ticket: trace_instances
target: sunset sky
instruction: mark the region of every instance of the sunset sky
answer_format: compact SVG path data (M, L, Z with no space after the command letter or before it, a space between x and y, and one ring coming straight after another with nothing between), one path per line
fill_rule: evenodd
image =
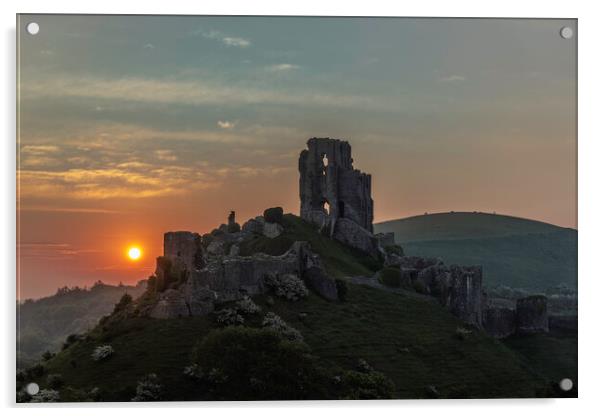
M562 26L576 27L576 21L358 18L302 18L66 16L21 16L19 63L19 298L36 297L54 293L59 286L90 285L95 281L134 283L152 274L156 256L161 255L163 233L174 229L207 232L225 221L230 210L235 210L240 224L271 206L283 206L287 212L299 212L297 158L309 137L345 138L351 142L356 168L372 174L375 222L430 212L452 211L493 211L576 228L576 39L564 40L558 35ZM125 255L132 244L142 248L142 258L135 263ZM28 35L23 27L32 20L41 24L38 35Z

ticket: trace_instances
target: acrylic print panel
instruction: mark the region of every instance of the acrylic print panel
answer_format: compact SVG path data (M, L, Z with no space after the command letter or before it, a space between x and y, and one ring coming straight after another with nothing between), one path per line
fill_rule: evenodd
M159 401L571 397L577 396L576 20L184 16L22 15L18 16L18 288L17 401L22 402L68 401Z

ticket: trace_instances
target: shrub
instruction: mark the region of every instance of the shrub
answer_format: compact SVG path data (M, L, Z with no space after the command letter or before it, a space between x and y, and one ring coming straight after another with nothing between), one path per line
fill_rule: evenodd
M282 207L272 207L274 208L269 208L264 211L263 215L266 222L282 224L283 220L283 215L284 215Z
M57 389L61 387L64 383L63 377L59 374L49 374L47 377L47 385L52 389Z
M244 320L243 316L239 315L235 309L230 308L226 308L215 312L216 322L221 325L227 326L234 325L240 325L244 324Z
M401 272L399 268L391 267L386 267L381 270L379 278L380 282L385 285L391 287L400 287L401 283Z
M261 309L250 297L246 296L244 298L237 302L236 307L237 307L237 311L244 314L255 314L260 313Z
M50 351L46 350L42 355L42 357L43 361L47 361L54 357L55 354L51 353Z
M205 379L209 384L212 399L245 400L283 400L318 399L327 397L324 391L327 381L317 366L315 358L309 354L308 348L305 344L289 342L272 331L262 329L243 327L230 327L211 331L197 346L192 358L202 369L208 369Z
M374 371L367 372L351 371L347 371L342 374L340 385L342 389L341 396L342 399L388 399L392 398L395 388L394 383L382 373Z
M338 299L341 301L345 301L347 296L348 290L347 282L344 280L340 278L336 278L335 280L335 284L336 286Z
M136 402L145 401L157 401L161 399L162 391L162 387L156 374L152 373L147 375L138 381L136 389L136 395L130 400Z
M418 293L422 294L426 294L428 293L427 290L425 283L421 280L417 279L418 280L414 280L412 284L413 289Z
M286 339L290 341L302 342L303 338L300 332L296 329L290 326L281 318L277 315L272 312L268 312L264 318L262 324L264 328L270 329L274 331Z
M28 378L35 378L40 377L44 375L46 371L46 369L43 365L38 363L34 365L27 370L27 374Z
M402 247L399 245L396 244L394 245L387 246L384 248L386 253L391 254L395 254L399 256L404 256L404 252Z
M98 387L94 387L88 390L86 389L79 389L71 387L66 387L64 391L69 398L69 401L74 402L97 402L101 400L100 390Z
M457 339L462 340L466 339L466 337L472 333L472 331L468 329L461 327L457 327L454 335Z
M134 302L132 296L127 293L125 293L120 299L118 303L115 305L113 313L116 313L124 310L130 305Z
M70 334L66 339L62 346L62 348L63 350L67 348L75 343L81 339L81 335L77 334Z
M56 402L60 401L60 396L58 391L51 389L41 389L38 393L31 397L30 402L34 403L51 402Z
M192 364L192 365L185 367L183 371L183 375L188 378L194 380L200 380L203 378L203 374L198 364Z
M357 369L358 371L366 373L370 373L374 371L374 370L365 359L360 359L358 360Z
M309 293L303 281L293 274L267 274L264 279L266 286L272 289L277 296L285 298L291 301L296 301L306 297Z
M112 346L107 344L108 345L101 345L96 347L92 353L91 356L94 361L101 361L109 358L113 355L114 351L114 350Z

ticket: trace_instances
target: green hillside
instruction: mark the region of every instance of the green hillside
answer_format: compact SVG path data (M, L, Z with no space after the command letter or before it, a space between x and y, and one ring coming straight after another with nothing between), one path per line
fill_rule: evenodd
M394 398L428 398L428 386L434 386L442 397L529 397L546 394L548 381L529 368L527 360L499 342L477 331L459 338L456 331L464 325L436 303L427 298L386 292L358 285L350 285L347 301L343 303L328 302L312 294L305 300L293 303L277 300L271 307L263 296L255 299L265 312L273 311L301 332L314 355L331 371L354 368L359 359L364 359L376 370L388 376L395 383ZM102 400L129 400L134 394L136 382L147 373L156 373L165 389L164 398L168 400L187 400L212 398L210 394L182 375L183 370L190 362L194 346L217 325L208 317L167 320L133 318L98 327L84 339L75 343L45 364L47 374L61 374L65 384L61 391L62 397L67 400L74 393L68 387L77 385L79 390L100 389ZM91 360L92 349L101 344L110 344L115 350L114 356L102 363ZM45 375L36 380L45 386Z
M577 285L577 231L541 222L501 215L478 213L443 213L424 215L375 224L375 232L395 232L396 241L402 245L406 254L429 257L441 257L446 263L469 264L481 264L484 270L484 284L488 287L503 285L534 290L542 290L559 285L563 285L575 289Z
M87 331L95 327L100 318L110 313L114 306L124 293L128 293L134 297L140 296L145 289L145 284L134 286L121 285L117 286L109 285L98 282L88 290L77 287L71 288L63 287L54 295L35 300L29 299L17 305L17 364L19 368L29 365L40 359L43 353L47 351L54 352L60 349L63 342L68 335Z

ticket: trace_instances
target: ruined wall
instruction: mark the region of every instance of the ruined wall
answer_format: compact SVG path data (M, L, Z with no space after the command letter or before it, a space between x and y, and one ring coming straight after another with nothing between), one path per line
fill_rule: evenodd
M164 234L164 257L169 258L177 258L183 262L189 270L199 269L203 267L203 252L200 234L186 231L177 231L175 232L168 232Z
M149 316L161 319L205 315L213 311L216 304L241 299L245 296L266 293L265 277L269 275L293 274L303 279L309 287L326 299L338 300L338 293L335 280L328 276L323 267L318 256L312 252L308 242L295 242L287 252L279 256L256 253L251 256L240 256L237 250L231 250L245 238L253 238L253 234L261 234L265 231L262 227L255 232L241 231L233 233L217 233L200 237L197 233L183 232L170 232L165 234L164 256L158 257L155 277L156 303L149 309ZM229 253L222 252L214 253L210 247L218 243L222 246L227 242L233 244ZM203 246L209 246L204 251ZM201 262L203 267L197 267ZM247 229L252 227L245 224ZM257 219L251 220L260 223Z
M301 152L299 159L301 211L301 217L306 220L322 226L327 225L331 227L330 231L332 236L337 218L347 218L371 233L373 232L373 201L371 197L371 176L353 168L353 160L351 156L351 147L348 142L340 140L327 138L312 138L307 143L307 148Z
M547 308L547 297L540 295L536 295L518 299L516 305L517 332L525 334L525 333L548 332L549 328Z
M505 338L515 333L516 329L516 310L504 307L491 307L485 309L483 312L483 328L487 334L496 338Z

